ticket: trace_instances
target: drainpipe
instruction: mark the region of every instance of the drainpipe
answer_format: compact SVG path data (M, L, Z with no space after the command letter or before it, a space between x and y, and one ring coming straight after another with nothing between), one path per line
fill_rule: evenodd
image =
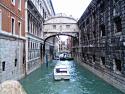
M26 0L25 3L25 30L26 34L25 32L26 36L25 34L26 40L24 44L25 49L24 52L25 50L25 55L24 59L26 60L24 60L25 62L24 66L25 68L24 67L25 75L26 76L28 72L28 63L27 65L28 61L28 39L27 35L28 31L28 25L27 27L28 22L27 21L28 15L27 11L28 7L27 9L28 0Z
M26 61L26 52L25 48L26 50L25 42L27 41L22 41L24 42L23 45L23 67L24 71L23 69L25 77L27 74L26 66L27 68Z
M0 33L2 29L2 10L0 8Z
M1 58L1 54L0 56L0 84L2 81L2 65ZM1 52L1 48L0 50Z
M2 80L2 66L1 57L1 53L0 54L0 84ZM2 30L2 10L0 8L0 33ZM0 53L1 51L1 49L0 47ZM1 41L0 44L1 46Z

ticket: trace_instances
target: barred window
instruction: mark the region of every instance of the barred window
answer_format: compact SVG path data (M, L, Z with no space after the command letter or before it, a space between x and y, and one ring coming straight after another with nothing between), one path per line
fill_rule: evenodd
M66 28L69 29L70 27L70 25L66 25Z
M53 29L56 29L56 25L53 25Z

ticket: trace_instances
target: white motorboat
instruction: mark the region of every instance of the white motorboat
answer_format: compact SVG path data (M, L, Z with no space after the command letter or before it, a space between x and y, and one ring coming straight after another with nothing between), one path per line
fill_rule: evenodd
M70 78L69 68L65 65L56 65L54 69L54 78L55 80L59 80L64 79L65 80L69 80Z

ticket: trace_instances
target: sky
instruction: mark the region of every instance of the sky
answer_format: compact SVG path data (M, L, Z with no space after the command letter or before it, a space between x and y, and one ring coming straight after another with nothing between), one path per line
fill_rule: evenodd
M78 19L80 18L87 7L91 1L92 0L52 0L53 6L56 14L61 13L63 13L67 15L68 16L72 15L73 18ZM64 36L60 36L61 40L64 41L69 37Z
M85 10L91 1L92 0L52 0L53 6L56 14L60 13L64 13L68 16L72 15L72 17L76 18L74 19L79 19L82 15Z

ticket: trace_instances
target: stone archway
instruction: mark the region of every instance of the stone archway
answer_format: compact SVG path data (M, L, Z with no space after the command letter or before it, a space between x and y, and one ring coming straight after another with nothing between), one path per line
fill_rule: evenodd
M43 58L45 55L45 46L46 42L49 38L54 37L61 35L63 35L71 37L77 41L79 41L78 37L66 34L61 33L57 33L59 34L52 35L48 37L44 40L43 49Z

